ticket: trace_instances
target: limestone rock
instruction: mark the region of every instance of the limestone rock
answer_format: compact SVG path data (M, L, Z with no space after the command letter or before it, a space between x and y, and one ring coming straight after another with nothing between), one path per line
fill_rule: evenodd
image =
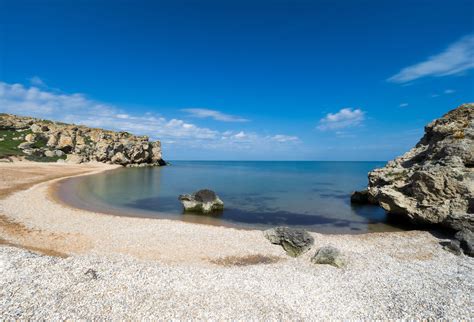
M32 124L30 128L33 133L40 133L42 132L41 125L36 124Z
M50 153L45 151L55 151L56 156L60 157L67 153L69 162L82 162L95 161L119 164L126 166L157 166L166 165L162 158L161 145L159 141L151 142L147 136L135 136L126 132L117 132L43 120L29 117L24 117L8 114L0 114L0 130L6 130L20 132L13 139L22 145L24 154L31 155ZM23 131L32 131L24 136ZM72 154L76 157L68 157Z
M25 137L25 141L31 143L33 143L35 141L35 137L37 137L33 134L27 134Z
M81 156L77 155L69 154L68 156L67 154L66 162L68 163L75 164L79 164L83 162L83 158Z
M56 157L56 153L55 152L50 150L46 150L44 153L45 156L48 157Z
M33 143L29 142L22 142L24 143L20 143L18 146L18 148L23 150L26 149L30 149L33 145Z
M425 127L425 134L416 146L402 156L390 162L383 168L377 169L369 173L368 199L373 200L390 213L408 218L414 223L435 224L458 230L474 231L474 104L464 104L446 114L442 117L432 122Z
M129 163L131 161L121 152L119 152L115 154L114 155L111 159L111 162L115 164L125 165Z
M222 200L216 195L214 191L206 189L202 189L192 194L188 194L180 195L179 199L182 203L185 211L198 212L206 214L215 213L223 210L224 204Z
M264 236L273 244L281 245L289 256L296 257L306 252L311 248L314 243L314 238L306 231L301 229L297 229L286 227L278 227L270 229L264 231Z
M67 153L68 152L72 151L74 147L74 144L73 137L66 134L61 134L60 136L56 147L61 150Z
M313 263L320 264L326 264L334 266L340 268L344 267L346 265L346 261L344 257L340 251L336 248L332 246L324 246L317 250L314 256L311 260Z

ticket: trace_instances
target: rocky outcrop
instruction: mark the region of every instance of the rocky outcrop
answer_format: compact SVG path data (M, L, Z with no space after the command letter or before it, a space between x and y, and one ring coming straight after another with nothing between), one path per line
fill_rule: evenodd
M306 231L301 229L297 229L286 227L277 227L264 231L264 235L272 244L281 245L289 256L296 257L306 252L311 248L314 243L314 238Z
M474 104L464 104L425 126L425 134L416 146L402 156L388 162L386 166L369 173L368 200L377 203L389 213L406 217L415 223L437 224L457 230L474 231Z
M185 211L193 212L197 212L205 214L216 213L222 211L224 207L223 201L216 195L214 191L206 189L202 189L192 194L186 194L180 195L178 199L182 202Z
M49 158L53 160L62 159L75 163L94 161L131 166L164 165L162 157L160 141L151 142L147 136L136 136L126 132L117 132L44 120L28 117L24 117L7 114L0 114L0 131L7 131L15 133L12 140L18 141L17 147L19 154L27 157L35 157L41 160Z

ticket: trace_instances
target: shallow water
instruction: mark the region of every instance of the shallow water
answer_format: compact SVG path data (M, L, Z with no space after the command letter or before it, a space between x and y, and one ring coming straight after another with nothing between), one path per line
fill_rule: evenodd
M174 161L170 166L158 168L124 168L95 175L69 179L61 184L60 198L77 207L116 214L176 219L207 224L231 226L246 228L264 228L277 225L285 225L303 227L310 230L331 233L358 233L374 231L391 231L400 229L388 223L387 215L381 208L374 206L358 206L350 204L350 195L352 191L364 188L367 184L367 173L374 168L383 166L385 162L274 162ZM180 194L193 192L203 188L213 189L225 203L225 210L218 216L207 216L183 213L181 203L177 200Z

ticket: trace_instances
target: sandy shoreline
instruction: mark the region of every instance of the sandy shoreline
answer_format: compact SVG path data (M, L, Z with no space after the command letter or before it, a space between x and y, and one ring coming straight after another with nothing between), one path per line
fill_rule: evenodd
M456 256L442 249L439 239L427 232L418 231L353 235L325 235L314 233L315 245L310 252L297 259L287 257L281 247L269 244L259 230L242 230L224 227L200 225L177 221L104 215L68 207L51 198L50 189L59 178L103 171L113 167L101 165L20 164L0 164L0 237L8 243L0 246L0 316L4 318L134 318L142 317L169 318L270 318L293 319L336 318L473 318L474 259L464 256ZM317 248L326 245L336 246L347 256L349 263L345 269L311 264L309 260ZM8 245L12 244L52 254L63 254L65 258L46 256ZM85 273L90 268L97 271L98 279L89 278Z

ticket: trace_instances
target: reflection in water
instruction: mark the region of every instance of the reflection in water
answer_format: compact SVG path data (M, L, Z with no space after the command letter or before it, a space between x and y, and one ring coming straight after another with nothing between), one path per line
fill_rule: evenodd
M396 228L388 224L386 215L381 208L373 206L355 206L350 204L350 193L365 186L368 171L384 164L378 162L198 162L181 161L167 167L157 168L126 168L91 176L68 179L61 187L61 197L76 206L105 212L141 216L166 218L217 225L264 228L270 226L280 225L301 226L314 231L355 233L360 232L395 230ZM209 188L216 191L225 203L225 208L221 215L207 216L184 213L178 198L179 194L192 192L204 188Z

